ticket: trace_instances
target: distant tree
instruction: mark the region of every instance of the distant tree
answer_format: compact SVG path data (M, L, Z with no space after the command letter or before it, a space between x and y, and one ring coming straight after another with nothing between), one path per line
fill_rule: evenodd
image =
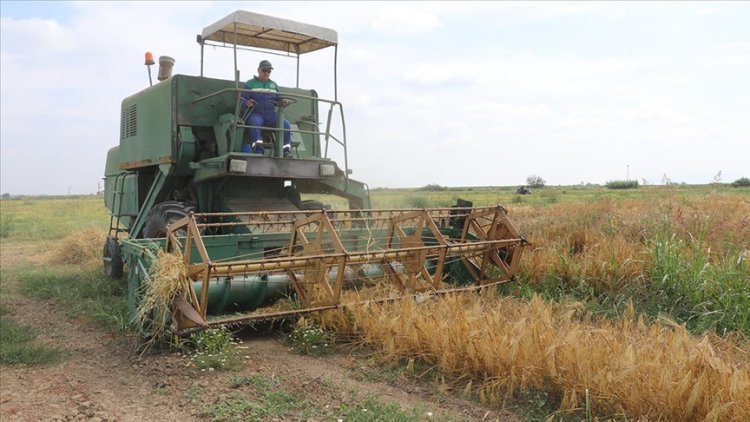
M444 191L448 189L449 188L436 184L429 184L420 188L419 189L419 190L424 191Z
M526 180L527 184L529 187L540 188L545 186L546 182L541 176L535 175L531 174L533 175L528 176Z
M750 178L745 177L741 177L743 178L738 179L731 183L732 188L733 187L746 187L750 186Z

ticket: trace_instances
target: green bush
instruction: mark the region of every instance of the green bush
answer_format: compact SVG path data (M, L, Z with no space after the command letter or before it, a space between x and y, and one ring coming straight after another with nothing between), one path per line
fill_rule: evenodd
M620 180L618 181L608 181L605 186L609 189L633 189L639 187L638 180L630 180L624 181Z
M746 187L750 186L750 178L745 177L741 177L743 178L738 179L731 183L732 188L733 187Z

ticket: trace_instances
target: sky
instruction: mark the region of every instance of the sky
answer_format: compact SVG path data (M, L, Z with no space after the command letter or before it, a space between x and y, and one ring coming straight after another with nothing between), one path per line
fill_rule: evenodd
M628 179L650 184L674 183L709 184L720 173L722 183L750 175L750 2L184 2L0 2L0 192L33 195L92 194L101 186L107 150L118 144L121 100L149 86L144 52L174 57L176 74L198 75L200 71L200 46L194 41L203 28L240 9L334 29L338 34L338 98L345 112L348 161L354 178L375 187L468 186L521 186L531 174L542 177L548 185L598 184ZM300 87L316 89L321 97L333 99L332 48L301 57ZM261 58L273 61L273 79L282 86L295 85L295 60L247 51L240 59L241 80L251 78ZM206 48L205 76L234 79L230 50Z

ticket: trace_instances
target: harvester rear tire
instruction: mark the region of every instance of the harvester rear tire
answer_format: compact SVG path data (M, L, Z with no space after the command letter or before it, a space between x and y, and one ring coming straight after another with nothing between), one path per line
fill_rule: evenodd
M168 201L155 205L148 214L146 222L142 231L144 238L164 238L167 234L167 227L171 224L187 216L192 212L195 212L195 208L193 205L178 201ZM179 233L178 231L177 236L183 236L187 233Z
M116 239L110 236L107 236L103 249L103 262L104 274L111 279L118 279L122 277L123 273L123 263L119 243Z

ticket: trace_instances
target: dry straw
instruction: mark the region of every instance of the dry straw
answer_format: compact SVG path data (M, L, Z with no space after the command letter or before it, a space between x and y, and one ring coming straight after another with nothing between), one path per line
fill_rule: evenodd
M46 261L52 264L75 265L101 265L102 259L102 249L106 236L106 231L99 229L91 228L72 233L61 240L49 254Z
M184 262L180 252L170 253L159 250L149 271L149 277L143 287L143 295L136 313L136 319L142 327L147 327L153 339L156 339L166 332L175 297L179 295L190 301L190 285L191 281L188 269Z
M712 336L691 337L684 328L673 323L647 324L632 311L619 321L594 321L577 306L559 306L534 298L528 303L487 294L477 295L463 294L418 303L409 298L393 303L349 308L349 314L328 313L322 321L329 328L346 332L358 332L364 340L380 349L385 359L393 361L418 358L438 367L441 372L457 382L471 383L483 401L500 404L518 390L551 389L562 397L561 412L584 408L588 389L592 408L600 415L625 415L629 417L644 417L650 420L731 421L750 421L750 347Z
M750 251L750 205L744 195L710 195L695 197L667 196L662 199L631 199L615 200L607 198L585 203L569 202L554 204L547 207L513 207L511 213L519 229L533 243L521 262L521 272L531 283L540 283L550 276L562 281L576 283L583 279L597 292L617 291L626 284L641 282L649 260L649 239L666 230L678 239L693 241L700 238L702 250L711 251L709 259L718 259L734 247Z

